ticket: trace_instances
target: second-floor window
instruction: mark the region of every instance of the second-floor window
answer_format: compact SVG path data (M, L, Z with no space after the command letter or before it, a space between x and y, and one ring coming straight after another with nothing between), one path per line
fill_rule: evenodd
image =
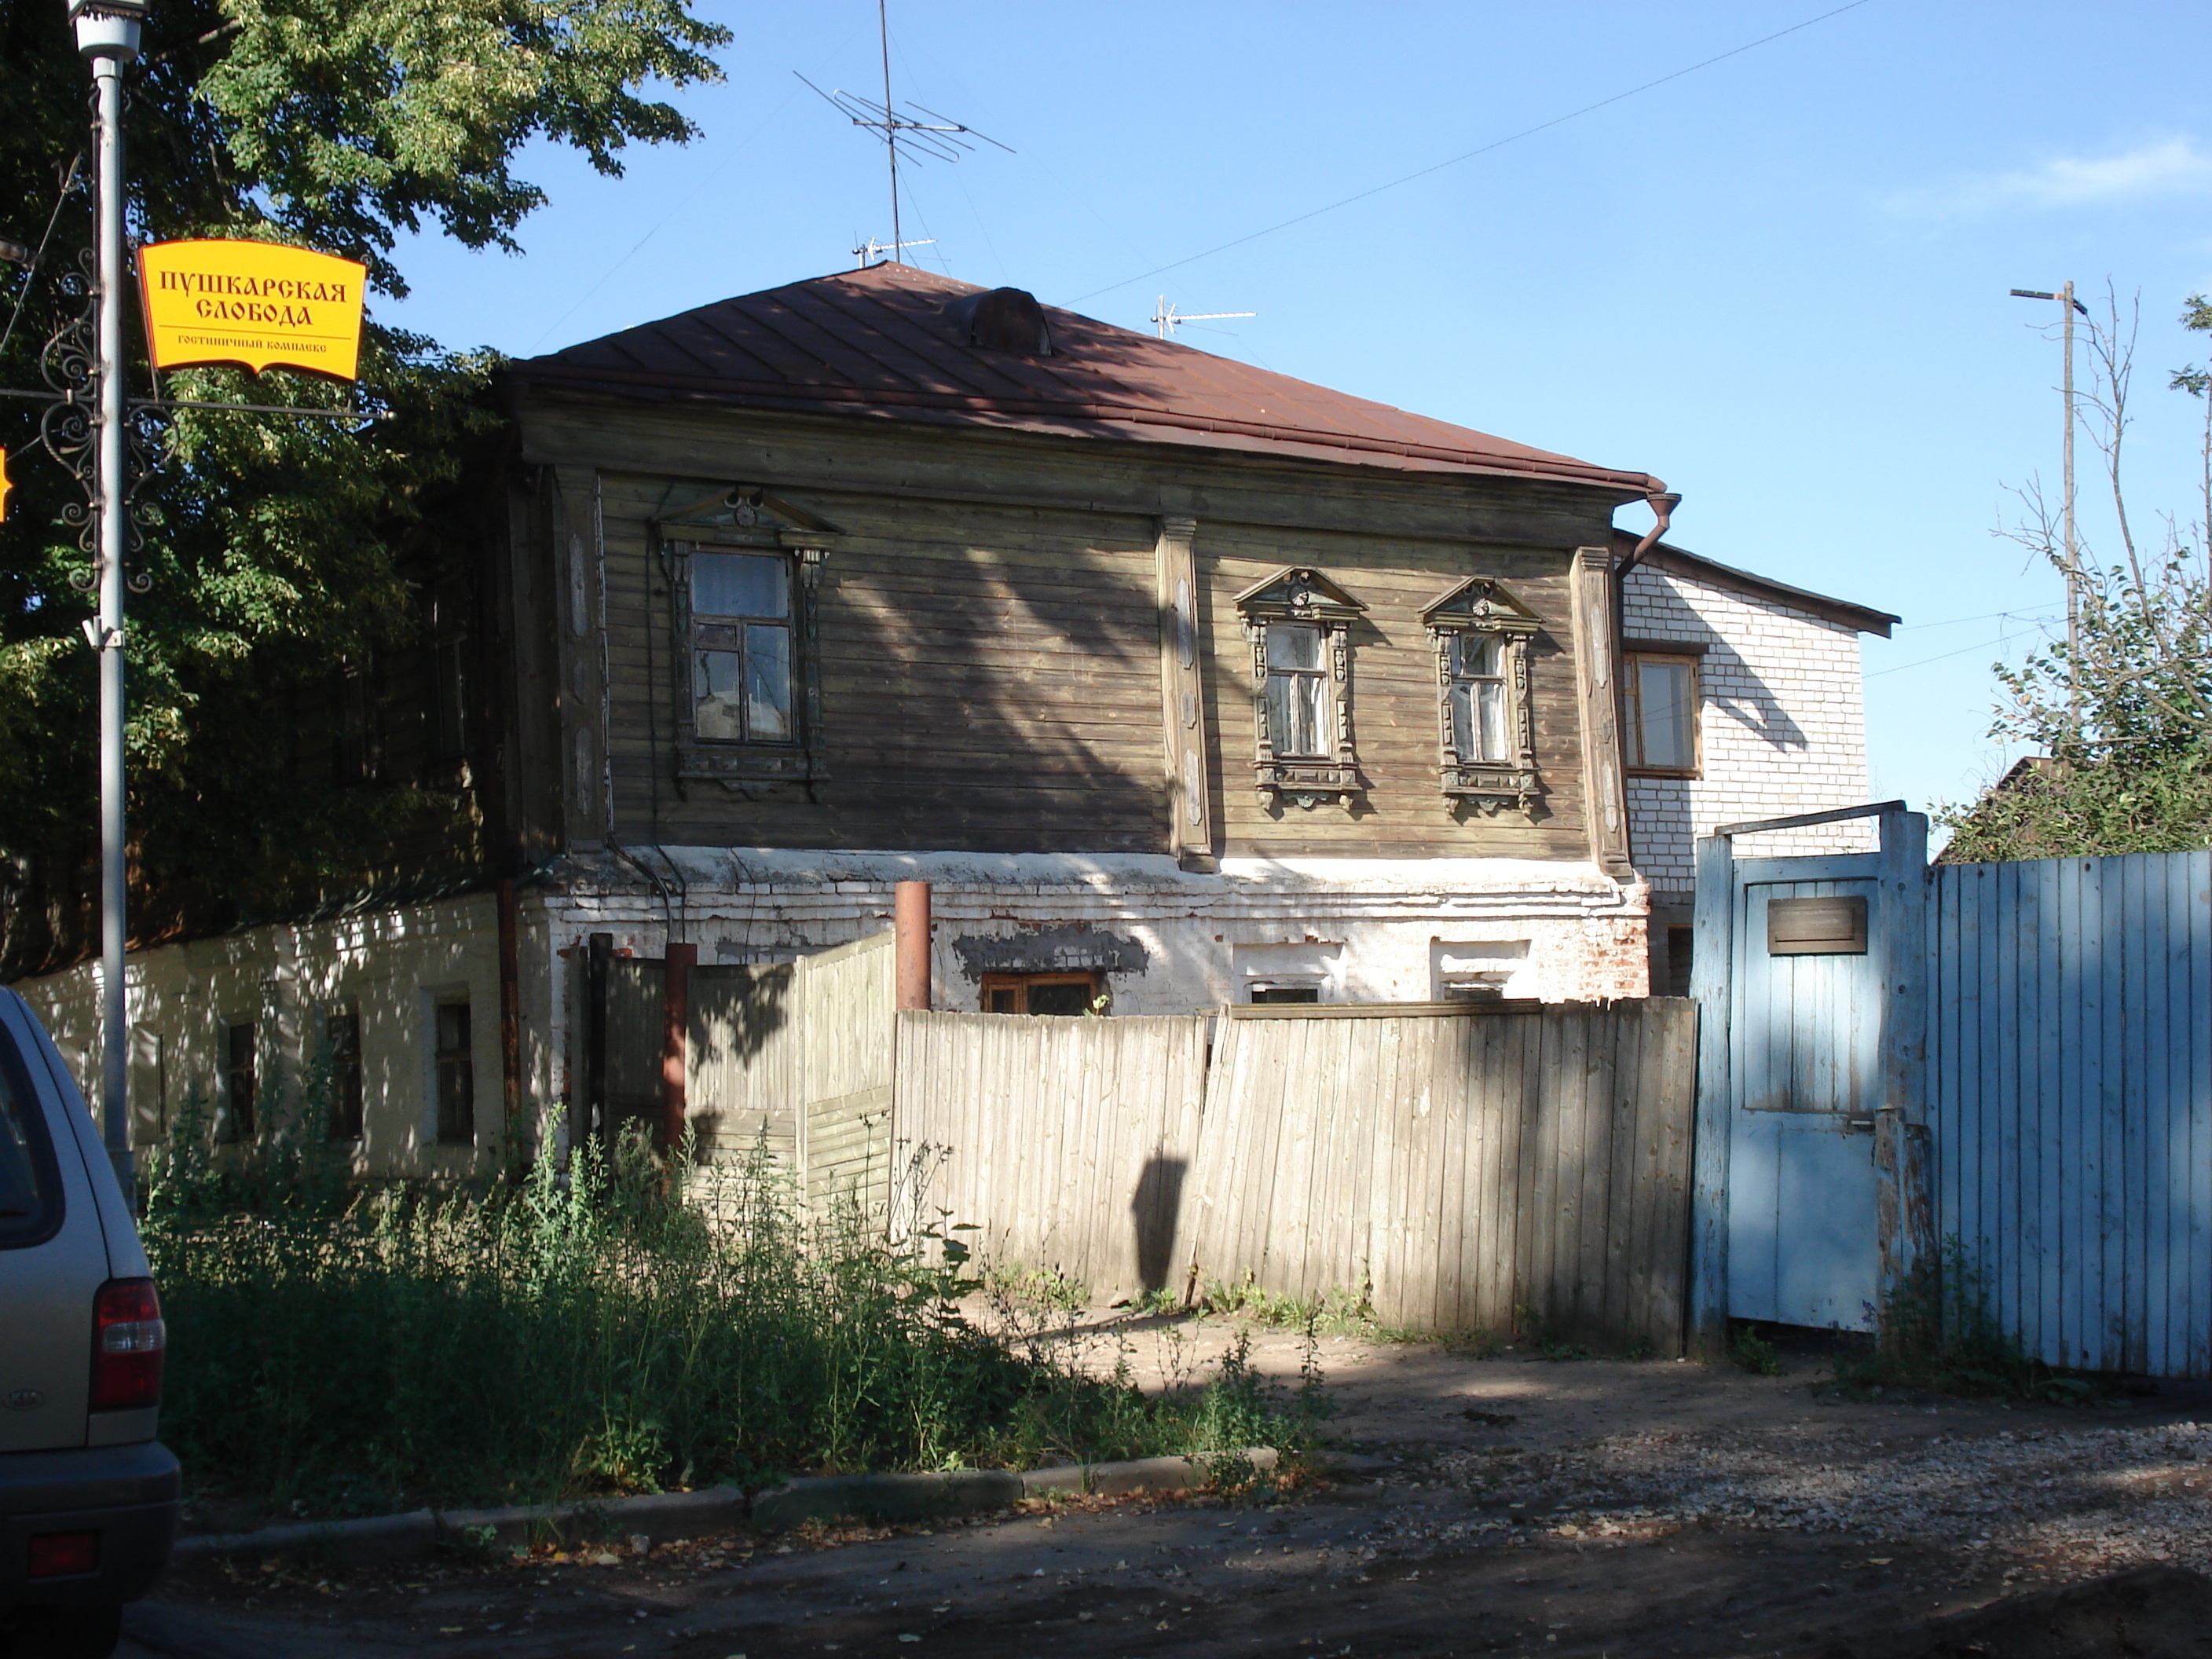
M1633 771L1687 776L1698 770L1698 665L1697 657L1637 651L1627 654L1624 663L1623 691L1626 763Z
M1311 624L1273 621L1266 625L1267 702L1270 742L1277 757L1319 759L1328 757L1332 740L1328 680L1321 628Z
M696 734L702 740L785 744L794 740L791 564L781 555L715 551L701 549L690 555L690 604Z
M1450 635L1445 643L1447 690L1452 747L1462 763L1504 763L1513 757L1504 636L1496 634L1462 633Z

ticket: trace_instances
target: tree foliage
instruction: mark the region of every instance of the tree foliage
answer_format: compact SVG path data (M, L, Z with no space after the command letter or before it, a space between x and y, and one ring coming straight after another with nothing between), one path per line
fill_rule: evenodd
M1954 832L1945 857L1955 861L2181 850L2212 846L2212 371L2195 367L2173 371L2168 384L2202 404L2200 499L2191 517L2164 513L2147 537L2131 509L2122 468L2130 424L2135 325L2108 296L2106 319L2088 325L2093 386L2081 399L2113 511L2118 556L2100 560L2085 545L2067 549L2059 510L2032 487L2021 494L2027 514L2008 532L2071 582L2078 618L2070 639L2056 637L2016 667L1994 665L2005 695L1990 735L2033 745L2043 752L1973 805L1938 812ZM2188 329L2212 333L2212 300L2192 295L2181 316Z
M356 388L287 374L202 370L164 377L158 390L170 398L358 408L386 416L374 424L183 411L173 421L170 459L141 493L146 542L135 561L152 586L133 602L127 638L133 856L141 935L223 922L374 876L374 850L410 833L460 852L469 842L466 803L451 790L401 778L369 792L322 787L295 764L330 714L314 690L334 663L413 642L422 606L410 577L474 532L451 485L498 434L485 392L494 361L377 323L373 306ZM428 228L475 248L516 249L518 228L544 193L514 171L525 145L550 140L617 174L629 144L687 140L691 124L651 92L715 77L711 52L729 37L675 0L157 0L128 87L129 231L134 240L238 236L310 246L365 263L374 296L403 297L399 239ZM0 412L15 491L0 535L0 973L20 973L81 951L93 868L94 661L80 638L91 561L62 514L78 486L35 448L36 405L10 400ZM91 237L88 77L57 0L0 0L0 234L46 252L0 293L0 386L40 387L40 349L79 305L63 280ZM150 390L139 357L132 391Z

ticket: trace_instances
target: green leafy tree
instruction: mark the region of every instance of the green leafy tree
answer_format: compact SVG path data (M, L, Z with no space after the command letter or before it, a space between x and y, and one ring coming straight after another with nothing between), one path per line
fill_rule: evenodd
M1959 861L2181 850L2212 846L2212 371L2194 367L2172 372L2168 385L2202 404L2200 499L2193 518L2160 514L2155 540L2145 538L2131 511L2123 475L2136 328L2108 295L2106 319L2088 325L2093 385L2081 401L2113 509L2118 556L2101 561L2080 544L2069 558L2057 512L2032 487L2022 493L2027 514L2007 532L2073 582L2079 616L2072 641L2057 638L2015 667L1994 666L2005 694L1990 734L2042 750L1976 803L1937 813L1954 832L1944 857ZM2212 333L2212 300L2192 295L2181 316L2188 329Z
M672 0L155 0L125 115L134 240L220 235L303 244L364 262L373 296L358 386L213 369L164 376L158 390L174 398L360 408L385 416L373 425L184 411L172 423L170 458L143 490L148 592L134 599L128 636L133 874L138 937L215 927L398 873L400 855L463 865L479 854L472 807L462 791L404 779L341 792L303 771L299 758L328 745L334 714L322 690L333 665L413 647L422 627L418 575L477 532L453 483L497 438L485 392L494 362L376 322L374 301L407 293L394 253L401 236L434 229L474 248L518 249L517 229L544 194L514 170L526 143L551 141L617 174L628 146L689 139L688 119L651 93L717 77L710 52L730 37ZM66 514L78 486L35 449L35 405L9 401L0 414L15 489L0 537L0 977L70 959L84 949L94 895L95 664L79 635L91 562ZM0 386L40 386L40 348L79 304L64 281L91 231L87 76L58 0L0 1L0 234L46 252L0 295ZM134 392L149 386L143 359L132 363Z

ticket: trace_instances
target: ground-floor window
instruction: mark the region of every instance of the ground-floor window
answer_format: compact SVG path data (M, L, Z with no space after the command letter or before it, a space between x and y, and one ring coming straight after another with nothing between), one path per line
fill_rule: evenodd
M1279 1005L1317 1004L1321 1000L1318 984L1308 985L1281 984L1278 985L1254 984L1250 988L1249 1001L1255 1005Z
M474 1143L473 1082L470 1005L465 1000L441 1001L435 1006L434 1058L436 1097L436 1134L440 1144L468 1145Z
M1047 973L983 975L981 990L981 1008L984 1012L1042 1015L1079 1015L1105 1012L1101 1004L1106 994L1102 975L1095 970Z
M325 1031L328 1069L328 1133L333 1140L358 1140L362 1135L363 1097L358 1008L349 1004L334 1009L325 1017Z
M222 1116L218 1138L224 1142L246 1142L255 1138L257 1080L255 1021L229 1022L224 1028L225 1061Z

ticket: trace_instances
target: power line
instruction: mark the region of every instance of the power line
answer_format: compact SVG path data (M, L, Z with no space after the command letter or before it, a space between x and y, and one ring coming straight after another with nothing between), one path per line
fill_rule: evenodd
M1933 664L1961 655L1992 648L2003 649L2009 641L2002 635L1997 640L1985 643L1979 642L1952 651L1868 672L1862 677L1870 678Z
M1070 304L1080 303L1279 232L1471 160L1631 98L1809 27L1869 3L1866 0L1848 0L1848 3L1562 115L1488 143L1478 148L1188 257L1077 296Z

